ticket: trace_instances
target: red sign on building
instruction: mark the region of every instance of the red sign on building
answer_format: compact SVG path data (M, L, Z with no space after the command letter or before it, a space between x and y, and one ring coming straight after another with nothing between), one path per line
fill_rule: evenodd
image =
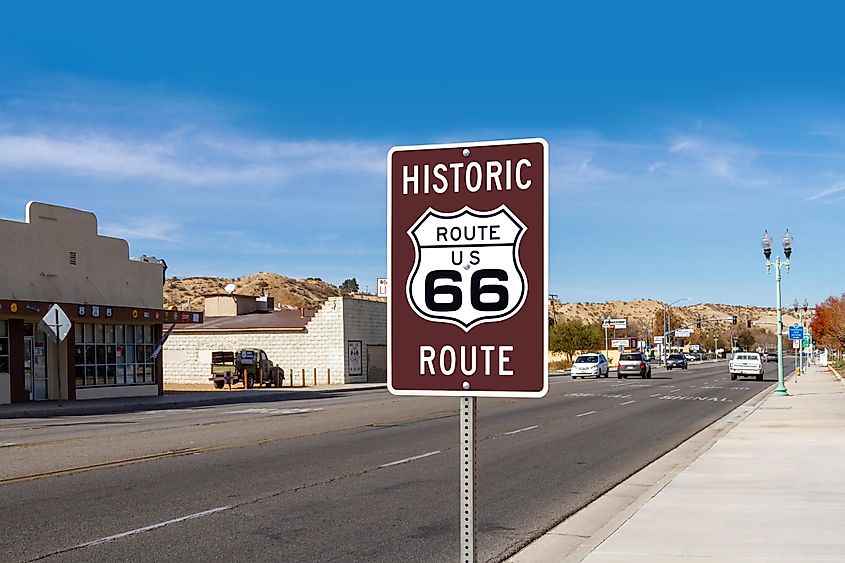
M548 145L541 139L456 144L394 147L388 157L388 277L390 285L388 308L388 387L394 395L541 397L547 392L547 301Z

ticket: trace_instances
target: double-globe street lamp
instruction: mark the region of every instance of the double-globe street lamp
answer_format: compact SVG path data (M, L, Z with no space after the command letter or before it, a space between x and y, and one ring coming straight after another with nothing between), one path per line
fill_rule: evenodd
M781 240L785 258L784 262L778 255L774 263L770 261L772 250L772 239L766 230L761 240L761 243L766 260L767 272L770 272L772 266L775 265L776 295L777 325L778 374L778 385L775 391L775 395L780 396L787 396L788 392L784 384L783 369L783 345L782 341L783 331L781 297L781 267L785 266L788 273L790 266L790 259L793 247L794 239L787 229Z

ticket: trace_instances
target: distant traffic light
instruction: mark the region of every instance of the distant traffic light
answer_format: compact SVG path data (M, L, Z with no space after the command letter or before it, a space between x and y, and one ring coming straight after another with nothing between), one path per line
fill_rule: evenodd
M737 323L737 316L731 316L732 324L736 325Z

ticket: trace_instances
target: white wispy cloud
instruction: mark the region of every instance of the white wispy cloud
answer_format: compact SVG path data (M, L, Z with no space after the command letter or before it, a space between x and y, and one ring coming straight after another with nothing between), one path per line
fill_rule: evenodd
M818 200L826 197L840 192L845 191L845 181L840 181L832 186L817 193L805 199L805 201L809 201ZM836 202L837 201L842 198L836 198Z
M7 170L40 172L47 171L97 177L147 179L186 184L278 183L293 176L322 171L381 173L384 169L384 148L363 143L323 142L318 141L294 142L247 138L207 132L181 131L167 131L158 135L135 138L116 131L91 131L73 134L63 132L37 131L13 133L0 129L0 171Z
M688 136L681 136L671 141L668 152L683 158L688 162L696 164L700 169L710 175L736 184L754 187L767 185L771 179L754 166L754 161L759 156L759 152L748 146L724 142L715 142L700 137Z
M132 221L120 223L104 223L99 226L98 230L101 235L133 240L172 242L176 242L181 240L182 236L172 221L150 218L141 223L132 222Z

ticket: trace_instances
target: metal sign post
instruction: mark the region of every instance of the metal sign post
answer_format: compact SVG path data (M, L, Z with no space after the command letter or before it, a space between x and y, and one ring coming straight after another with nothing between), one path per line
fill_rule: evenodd
M460 471L461 489L461 511L460 515L461 529L461 563L475 563L475 517L476 495L475 479L476 459L476 427L477 399L473 397L462 397L460 401L460 417L461 467Z
M59 400L61 400L61 342L65 340L71 327L71 322L65 313L58 304L54 304L47 312L41 320L44 326L48 328L54 335L56 340L58 394Z
M477 397L543 398L548 389L548 145L542 138L457 144L393 147L388 156L388 267L385 288L390 296L387 315L388 389L393 394L407 396L452 396L460 399L460 547L462 563L475 563L475 486Z

